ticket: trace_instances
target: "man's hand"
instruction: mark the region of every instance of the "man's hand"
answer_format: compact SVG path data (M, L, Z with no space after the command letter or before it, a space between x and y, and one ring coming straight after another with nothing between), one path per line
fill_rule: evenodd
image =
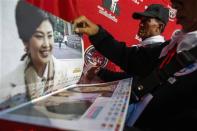
M87 79L91 80L94 79L95 75L96 77L100 69L100 67L98 66L90 66L92 67L88 69L85 75L87 78Z
M83 73L78 84L85 84L89 83L87 84L94 83L99 83L103 82L97 75L100 69L100 67L95 64L88 64L84 69Z
M77 33L81 34L85 34L89 36L94 35L98 33L99 29L98 25L95 24L88 19L84 16L79 16L81 17L76 18L73 23L74 27L74 31Z

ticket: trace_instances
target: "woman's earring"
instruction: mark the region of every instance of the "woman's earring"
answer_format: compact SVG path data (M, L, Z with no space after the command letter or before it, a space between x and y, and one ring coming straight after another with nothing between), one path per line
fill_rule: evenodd
M27 48L24 48L24 51L27 52Z
M29 50L26 46L26 48L24 48L24 51L28 54L29 54Z

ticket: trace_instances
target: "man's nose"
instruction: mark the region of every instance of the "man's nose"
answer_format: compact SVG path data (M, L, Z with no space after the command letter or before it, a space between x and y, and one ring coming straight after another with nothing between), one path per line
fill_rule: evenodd
M140 22L139 26L142 27L144 26L144 23L142 22Z

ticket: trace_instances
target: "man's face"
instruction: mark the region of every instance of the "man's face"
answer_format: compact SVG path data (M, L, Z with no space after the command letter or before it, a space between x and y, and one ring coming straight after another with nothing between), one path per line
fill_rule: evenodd
M177 24L181 24L182 25L183 29L185 32L189 32L192 31L197 30L197 12L196 14L197 10L197 0L171 0L172 4L172 7L176 9L177 11L177 16L176 14L177 20Z
M156 36L154 35L159 35L161 33L160 30L160 25L157 19L153 18L146 17L142 17L140 23L138 32L138 36L143 40L149 37Z

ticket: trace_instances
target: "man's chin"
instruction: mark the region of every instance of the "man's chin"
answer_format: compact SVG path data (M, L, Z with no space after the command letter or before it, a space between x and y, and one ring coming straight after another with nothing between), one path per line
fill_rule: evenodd
M148 38L144 35L138 35L140 39L145 40L143 39Z
M142 38L143 37L142 33L139 33L137 34L139 38Z

